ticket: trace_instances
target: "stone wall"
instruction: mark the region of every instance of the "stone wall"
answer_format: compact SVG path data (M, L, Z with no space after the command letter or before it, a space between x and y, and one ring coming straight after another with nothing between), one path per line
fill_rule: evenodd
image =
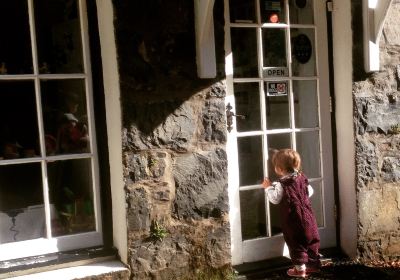
M400 257L400 103L400 26L398 22L400 15L400 1L395 0L391 6L380 43L380 51L381 71L373 74L367 74L358 66L362 65L362 33L360 20L361 6L361 1L352 1L353 9L354 59L354 82L353 86L354 106L354 116L356 143L356 178L358 209L358 255L364 259L383 259L388 260Z
M181 0L150 0L142 1L114 0L123 117L122 145L127 209L129 264L131 271L131 279L219 279L225 279L230 272L230 229L228 221L227 171L225 111L224 101L225 91L223 72L223 14L222 1L217 0L214 7L218 71L218 78L202 80L197 77L195 60L194 21L193 1Z

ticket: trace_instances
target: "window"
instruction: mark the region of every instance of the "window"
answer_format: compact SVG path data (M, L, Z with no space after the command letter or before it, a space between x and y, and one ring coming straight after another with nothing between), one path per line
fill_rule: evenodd
M0 98L1 102L0 119L0 260L4 260L93 246L102 244L102 238L97 155L89 48L89 43L85 0L15 0L0 2L0 35L4 43L0 44Z

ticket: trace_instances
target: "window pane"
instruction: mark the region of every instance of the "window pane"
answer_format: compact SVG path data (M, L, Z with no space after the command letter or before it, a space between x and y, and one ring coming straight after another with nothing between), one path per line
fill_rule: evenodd
M240 191L240 199L241 219L242 239L244 240L253 239L259 237L264 237L267 235L266 228L265 198L265 194L264 189L258 189L254 190Z
M314 29L308 29L304 28L302 29L292 29L291 32L292 56L292 70L294 76L316 76L315 55L315 50Z
M236 23L252 23L256 22L255 4L255 0L230 0L229 3L230 14L230 18L231 22Z
M36 27L39 68L40 73L83 73L82 45L80 27L79 13L77 4L77 0L35 0L35 17Z
M313 1L311 0L290 0L289 2L290 18L290 23L293 24L313 24L313 18L314 20L313 13Z
M291 135L288 133L284 133L280 134L271 134L267 136L268 148L268 176L272 182L273 181L277 179L278 179L278 177L275 173L272 163L272 157L275 151L280 150L278 149L290 148L292 147L291 142Z
M276 28L270 29L265 29L265 27L262 31L263 47L263 57L264 77L288 76L287 68L286 49L286 45L285 30ZM266 71L265 67L283 67L283 69L281 68L276 71Z
M311 199L312 207L317 221L317 225L320 227L324 226L323 204L322 187L321 183L320 181L310 183L313 189L313 194L310 199Z
M24 164L0 166L0 244L5 243L39 238L45 236L45 218L43 201L41 167L39 163L31 163L29 164Z
M89 152L89 145L87 115L85 93L84 80L50 80L41 82L43 115L46 137L46 155L82 153Z
M262 145L261 136L255 136L253 137L242 137L237 139L238 145L239 169L239 176L240 186L259 184L263 181L263 176Z
M95 230L95 224L93 200L92 173L91 163L90 159L79 159L75 160L56 161L48 164L48 172L50 199L55 208L55 210L51 218L52 222L52 236L58 236Z
M259 84L257 83L234 83L234 89L236 110L237 118L236 116L237 131L241 132L245 131L260 130L261 128L260 103ZM239 117L243 115L245 117Z
M295 122L297 128L313 128L318 127L319 123L318 116L318 108L317 85L317 81L293 81L294 104L295 106Z
M264 85L266 96L265 98L266 102L266 111L267 129L290 128L290 116L288 94L289 90L288 85L288 81L281 81L279 82L265 82L265 87Z
M11 1L0 1L0 36L1 40L0 49L0 74L24 74L33 73L32 62L32 53L30 36L28 12L28 7L27 5L28 1L24 0L15 0Z
M234 77L258 77L257 46L256 33L256 29L242 28L231 28L232 51L233 55Z
M0 111L0 159L10 159L34 157L40 154L38 133L37 114L35 100L34 83L30 81L11 81L13 82L0 81L0 98L2 101L2 108Z
M260 0L260 9L262 21L264 23L284 23L286 22L285 9L284 1L282 0Z
M308 178L315 178L321 176L320 167L320 153L319 134L318 130L311 132L300 132L296 134L297 150L300 155L302 159L302 169Z

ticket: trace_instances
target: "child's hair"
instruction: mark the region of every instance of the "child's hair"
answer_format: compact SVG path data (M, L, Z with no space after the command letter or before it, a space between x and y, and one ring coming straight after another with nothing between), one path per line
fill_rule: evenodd
M277 167L287 172L289 172L300 171L301 167L301 158L298 152L295 151L291 149L283 149L279 150L273 155L272 160L273 166Z

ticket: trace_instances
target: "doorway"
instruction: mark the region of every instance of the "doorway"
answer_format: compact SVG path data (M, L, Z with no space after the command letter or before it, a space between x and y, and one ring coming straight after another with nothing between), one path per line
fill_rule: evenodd
M325 1L301 0L225 0L225 39L227 90L226 105L228 121L228 140L227 144L229 176L230 214L232 238L232 265L284 256L284 242L281 230L277 206L269 203L265 196L261 183L264 177L277 178L271 167L270 159L273 151L284 148L292 148L298 151L302 157L302 169L308 177L315 192L311 198L319 228L322 248L332 247L336 245L335 215L332 151L328 57L328 46L325 5Z

